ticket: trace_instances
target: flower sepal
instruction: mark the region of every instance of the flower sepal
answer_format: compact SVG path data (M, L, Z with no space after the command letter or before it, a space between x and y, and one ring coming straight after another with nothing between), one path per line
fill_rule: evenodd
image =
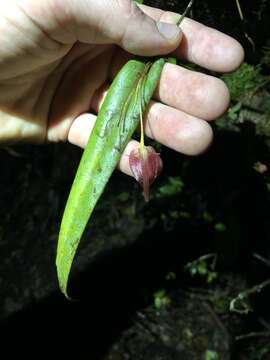
M134 177L140 184L143 188L143 193L145 201L148 202L149 200L149 195L150 187L153 182L160 173L162 169L162 161L159 154L155 150L152 146L140 146L136 149L132 150L129 156L129 163L132 173Z

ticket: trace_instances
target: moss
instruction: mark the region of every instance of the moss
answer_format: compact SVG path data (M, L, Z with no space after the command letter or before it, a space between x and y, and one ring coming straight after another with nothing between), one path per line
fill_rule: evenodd
M230 91L231 96L232 100L238 101L240 98L248 92L254 91L264 82L265 78L261 73L261 69L260 66L253 66L246 63L243 63L240 68L230 74L226 74L222 76L222 80L226 83Z

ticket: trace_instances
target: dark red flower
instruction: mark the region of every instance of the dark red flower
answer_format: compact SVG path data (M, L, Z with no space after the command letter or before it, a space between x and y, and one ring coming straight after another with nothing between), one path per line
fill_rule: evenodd
M152 146L140 146L136 149L132 150L129 156L129 164L134 177L140 183L143 188L143 193L145 201L149 202L149 194L150 186L156 178L160 173L162 169L162 161L159 155Z

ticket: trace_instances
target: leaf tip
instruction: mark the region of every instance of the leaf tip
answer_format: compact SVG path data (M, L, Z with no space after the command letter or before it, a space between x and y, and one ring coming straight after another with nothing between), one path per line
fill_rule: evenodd
M56 263L57 275L58 279L59 287L61 291L67 299L71 300L67 292L67 286L70 269L71 265L67 260L68 259L63 259L63 255L62 257L61 254L58 253L56 259Z

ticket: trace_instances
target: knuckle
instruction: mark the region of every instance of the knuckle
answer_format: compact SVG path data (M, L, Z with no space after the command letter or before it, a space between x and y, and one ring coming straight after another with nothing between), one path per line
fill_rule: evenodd
M134 1L128 0L116 0L115 4L117 8L117 12L121 12L121 17L122 29L118 37L117 42L120 45L124 43L129 36L130 32L130 28L132 28L134 23L138 24L143 20L144 16L143 12L140 9Z
M130 17L131 16L132 16L138 12L140 12L139 8L138 7L134 1L128 0L116 0L116 4L119 10L120 8L122 15Z

